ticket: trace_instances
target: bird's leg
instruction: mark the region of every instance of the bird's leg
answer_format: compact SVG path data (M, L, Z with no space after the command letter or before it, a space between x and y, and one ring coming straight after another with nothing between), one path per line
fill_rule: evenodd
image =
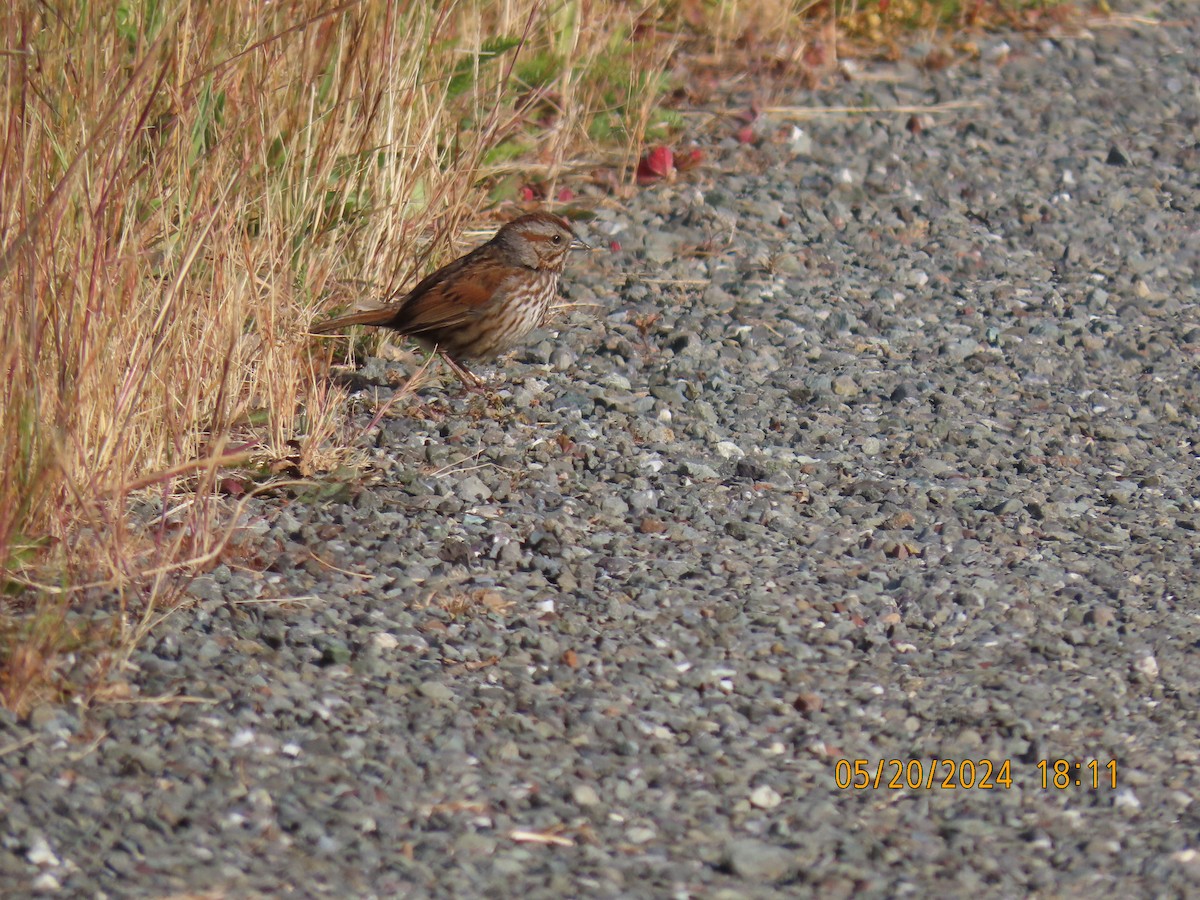
M479 391L483 391L483 382L461 363L444 350L438 349L437 352L443 359L464 385L470 390Z

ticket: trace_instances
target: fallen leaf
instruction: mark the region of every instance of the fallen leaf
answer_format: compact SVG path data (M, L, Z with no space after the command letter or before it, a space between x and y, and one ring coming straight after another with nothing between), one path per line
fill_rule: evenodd
M674 155L668 147L658 146L649 150L640 160L637 171L637 180L639 184L649 184L660 179L672 177L675 171L674 162Z
M221 480L220 485L222 492L229 496L236 497L240 497L246 493L247 489L247 484L242 479L230 476Z

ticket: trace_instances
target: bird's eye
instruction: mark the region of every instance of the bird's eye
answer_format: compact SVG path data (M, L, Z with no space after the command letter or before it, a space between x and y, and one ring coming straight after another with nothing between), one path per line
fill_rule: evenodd
M562 240L562 236L559 234L555 234L552 238L553 243L560 244Z

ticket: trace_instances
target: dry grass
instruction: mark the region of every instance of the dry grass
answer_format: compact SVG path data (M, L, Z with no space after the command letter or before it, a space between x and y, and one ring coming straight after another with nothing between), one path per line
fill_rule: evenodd
M186 576L214 560L237 517L220 491L221 467L247 457L292 457L304 475L318 467L339 427L344 397L327 381L327 346L304 339L309 320L332 304L387 293L448 253L447 243L488 201L486 178L507 153L531 153L551 179L569 150L577 151L599 106L626 121L628 154L654 103L646 79L660 73L667 52L660 42L629 42L636 16L623 3L465 1L453 4L258 2L189 5L128 1L114 4L21 4L2 19L5 42L4 134L0 160L0 358L5 375L0 394L0 558L9 596L0 623L0 703L21 710L37 699L71 653L90 645L128 647L161 609L174 603ZM646 77L613 77L617 50ZM537 89L538 123L516 99ZM522 84L522 64L540 81Z
M304 338L312 317L398 289L451 252L450 240L513 190L513 159L538 176L548 197L570 160L593 158L600 143L625 178L644 138L672 122L658 105L671 53L683 32L714 50L745 43L751 26L793 61L801 59L811 25L832 28L828 5L782 0L629 4L621 0L460 0L454 3L231 0L211 5L130 0L19 4L0 18L4 39L0 168L0 538L0 704L19 711L53 695L96 696L157 618L177 603L189 577L217 560L240 517L222 474L231 465L284 459L303 476L335 463L345 396L327 378L331 343Z

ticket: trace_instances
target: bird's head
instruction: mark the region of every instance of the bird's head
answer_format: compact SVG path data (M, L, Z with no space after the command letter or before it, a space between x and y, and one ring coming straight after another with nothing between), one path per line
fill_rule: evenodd
M503 225L493 240L498 243L514 264L538 270L547 270L559 273L563 271L568 253L573 249L585 249L589 246L579 238L566 220L546 212L537 212L521 216Z

